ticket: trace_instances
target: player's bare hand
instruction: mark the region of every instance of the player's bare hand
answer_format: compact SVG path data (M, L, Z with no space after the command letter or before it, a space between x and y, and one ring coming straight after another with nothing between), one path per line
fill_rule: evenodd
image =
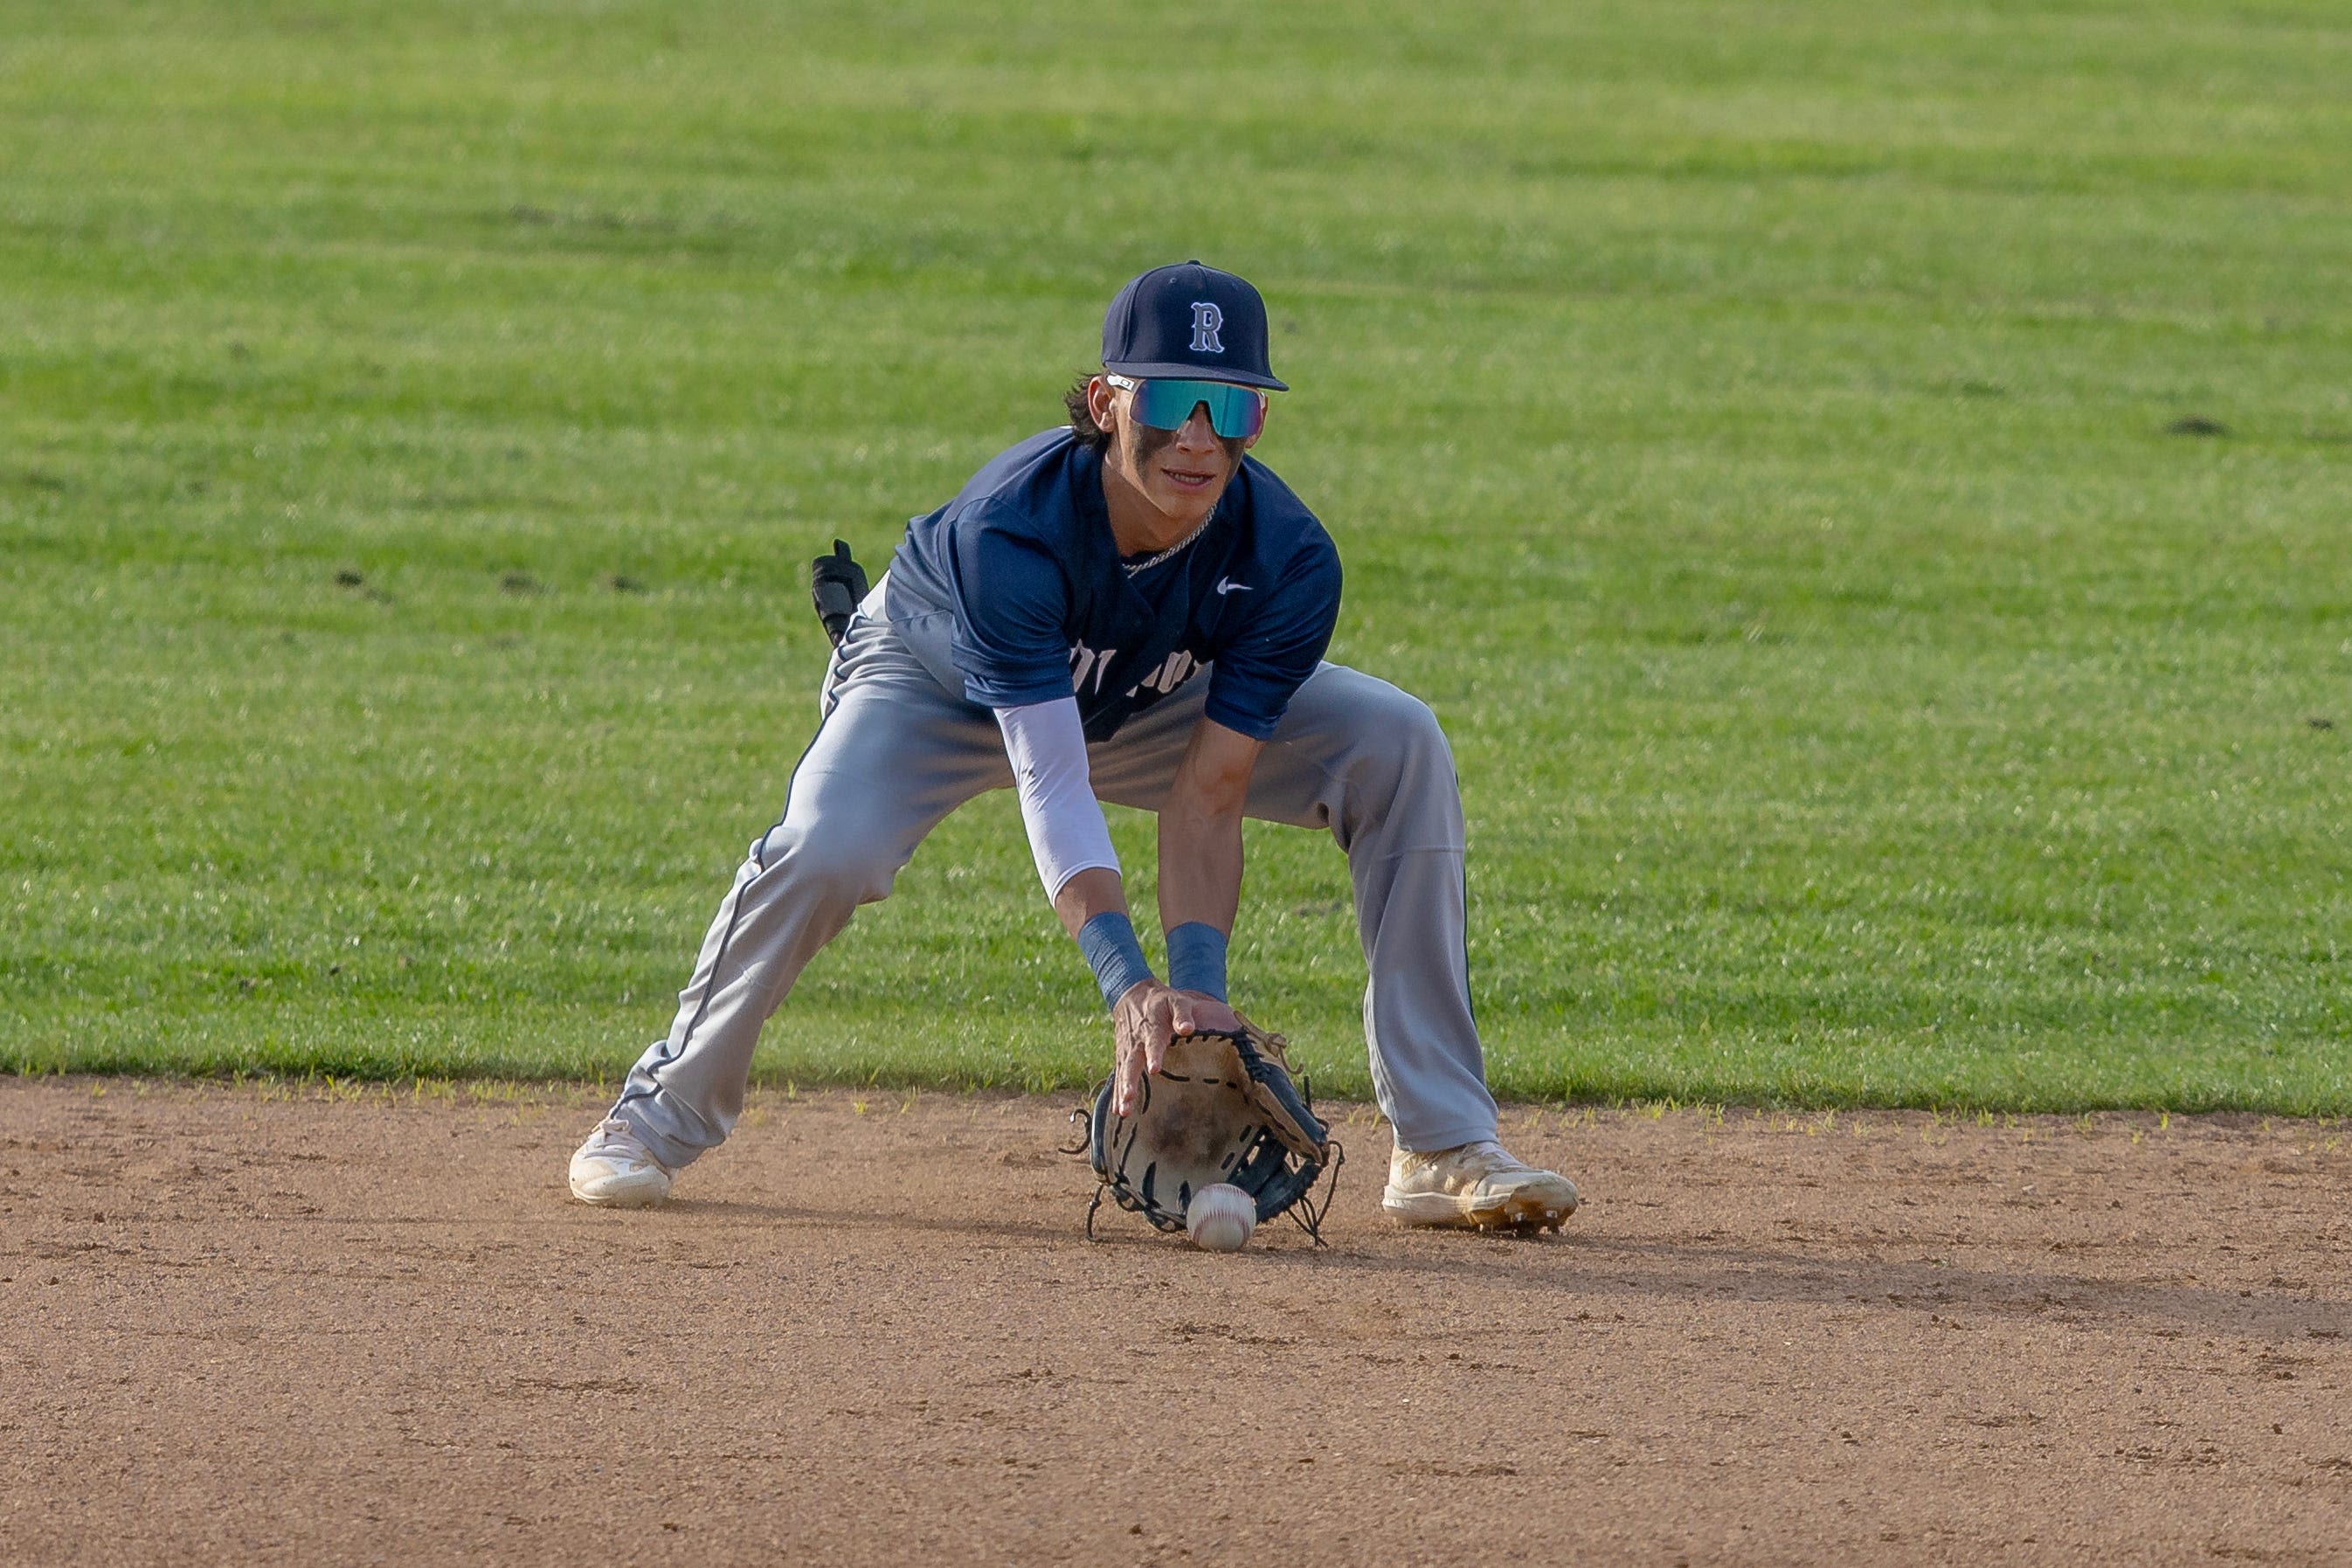
M1114 1007L1113 1019L1116 1052L1114 1113L1121 1116L1132 1115L1139 1101L1142 1080L1149 1074L1161 1071L1167 1048L1174 1034L1175 1000L1179 995L1156 978L1146 978L1130 987Z
M1176 1000L1175 1032L1180 1034L1201 1033L1236 1033L1242 1029L1239 1019L1227 1003L1203 992L1178 990L1170 993Z
M1176 1035L1207 1031L1231 1031L1239 1024L1228 1005L1202 993L1174 990L1157 979L1146 979L1130 988L1115 1007L1113 1015L1116 1049L1114 1113L1123 1116L1133 1114L1139 1103L1144 1077L1162 1071L1168 1045Z

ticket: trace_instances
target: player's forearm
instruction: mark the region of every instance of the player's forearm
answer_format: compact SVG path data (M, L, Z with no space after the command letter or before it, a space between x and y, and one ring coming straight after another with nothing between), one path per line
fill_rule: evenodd
M1155 980L1128 914L1119 873L1108 868L1091 868L1074 874L1055 895L1055 912L1085 956L1107 1004L1117 1010L1129 993Z
M1108 1006L1153 977L1129 916L1115 854L1100 809L1092 793L1082 728L1073 698L997 710L1039 874L1058 915L1087 960Z
M1127 913L1117 860L1101 811L1092 791L1081 724L1074 699L1064 698L997 712L1039 876L1065 926L1075 936L1090 917L1106 913Z
M1239 757L1226 756L1227 768L1217 768L1217 747L1203 748L1199 735L1159 816L1160 906L1168 946L1170 983L1178 989L1224 1000L1227 996L1227 945L1237 914L1243 870L1242 812L1254 747Z
M1188 923L1200 922L1229 936L1236 919L1244 867L1240 806L1220 809L1200 800L1171 799L1160 813L1158 832L1159 904L1163 930L1172 931Z
M1066 929L1075 939L1088 919L1102 914L1129 914L1121 880L1118 872L1106 868L1093 868L1078 872L1065 883L1054 900L1055 908Z
M1198 922L1230 936L1236 917L1243 873L1242 820L1260 743L1204 717L1196 727L1158 817L1159 904L1165 931Z

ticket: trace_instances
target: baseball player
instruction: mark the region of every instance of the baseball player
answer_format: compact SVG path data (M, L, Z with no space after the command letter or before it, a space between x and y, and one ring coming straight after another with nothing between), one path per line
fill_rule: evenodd
M1252 457L1275 391L1262 297L1241 277L1190 261L1145 271L1118 292L1104 319L1102 368L1067 393L1068 423L1024 440L984 465L949 503L912 522L887 572L850 620L825 674L819 728L793 775L782 820L751 845L712 922L669 1031L636 1061L615 1104L571 1160L570 1189L588 1204L642 1207L666 1198L676 1173L725 1139L740 1113L757 1034L814 954L891 884L932 826L979 792L1013 786L1044 891L1092 969L1114 1023L1116 1103L1125 1114L1176 1033L1230 1029L1225 956L1239 903L1244 816L1329 831L1348 857L1370 978L1363 1009L1375 1092L1395 1134L1383 1208L1410 1226L1555 1225L1577 1206L1573 1184L1501 1148L1467 985L1464 820L1450 749L1429 707L1389 683L1321 659L1336 621L1342 579L1335 546L1313 514L1271 470ZM1099 800L1155 812L1167 976L1156 976L1136 936Z

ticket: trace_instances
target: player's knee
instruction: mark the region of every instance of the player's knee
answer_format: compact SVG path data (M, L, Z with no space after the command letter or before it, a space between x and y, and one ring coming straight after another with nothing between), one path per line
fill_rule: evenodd
M858 904L877 902L889 894L898 867L889 855L850 835L779 825L753 847L759 880L793 892Z
M1453 755L1436 716L1425 702L1388 684L1381 683L1359 704L1340 830L1343 845L1377 822L1414 822L1412 836L1458 837L1459 800Z
M1386 683L1365 716L1365 733L1372 738L1376 754L1385 762L1405 770L1439 765L1450 773L1452 765L1451 749L1434 711L1422 699Z

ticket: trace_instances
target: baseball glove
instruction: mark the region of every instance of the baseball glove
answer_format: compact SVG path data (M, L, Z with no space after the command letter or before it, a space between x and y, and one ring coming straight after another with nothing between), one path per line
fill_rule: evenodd
M1170 1044L1161 1071L1144 1078L1140 1103L1132 1116L1117 1116L1112 1110L1115 1078L1099 1086L1088 1119L1086 1151L1098 1185L1087 1214L1087 1236L1105 1197L1165 1231L1181 1231L1192 1194L1211 1184L1228 1183L1252 1195L1260 1223L1286 1212L1320 1245L1320 1226L1330 1198L1328 1186L1319 1204L1312 1197L1316 1183L1328 1168L1334 1181L1343 1153L1312 1110L1311 1091L1290 1078L1283 1037L1264 1032L1243 1019L1238 1032L1180 1035Z

